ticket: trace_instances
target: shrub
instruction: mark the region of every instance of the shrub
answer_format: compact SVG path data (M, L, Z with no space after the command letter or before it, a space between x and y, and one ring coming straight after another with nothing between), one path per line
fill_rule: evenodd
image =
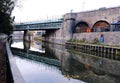
M82 40L72 39L68 40L68 42L72 42L79 43L87 43L87 41L84 37Z
M92 44L99 44L100 43L98 39L99 38L94 38L92 42Z
M81 41L82 43L86 43L87 41L86 37L85 39L84 37Z

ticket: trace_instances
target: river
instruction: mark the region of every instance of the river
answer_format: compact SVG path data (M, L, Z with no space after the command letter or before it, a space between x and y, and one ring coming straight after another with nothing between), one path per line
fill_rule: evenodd
M92 55L76 51L72 50L69 50L64 46L59 45L55 44L46 43L38 41L26 42L21 40L14 40L11 46L12 52L16 61L17 66L22 76L25 81L25 83L120 83L120 62L118 61L105 58Z

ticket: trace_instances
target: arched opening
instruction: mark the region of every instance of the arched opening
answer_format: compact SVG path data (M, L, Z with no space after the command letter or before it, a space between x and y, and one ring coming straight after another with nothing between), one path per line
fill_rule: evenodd
M101 20L99 21L98 21L93 25L92 30L94 32L105 32L110 31L110 25L107 21Z
M78 22L80 23L76 24L75 31L75 33L88 32L90 31L90 29L89 25L85 22Z

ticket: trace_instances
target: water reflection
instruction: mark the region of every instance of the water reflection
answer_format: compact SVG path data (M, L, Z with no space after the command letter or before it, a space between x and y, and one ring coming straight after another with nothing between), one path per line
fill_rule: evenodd
M120 57L116 50L111 48L112 49L108 48L110 49L106 48L104 50L104 47L100 46L102 47L91 46L87 45L89 46L85 45L82 45L77 47L71 44L72 45L67 44L66 47L67 49L76 51L80 51L84 53L91 54L99 57L103 57L106 58L120 61Z
M47 48L49 45L49 49L47 50L53 50L54 52L54 54L61 62L62 71L65 76L70 77L77 79L79 79L85 81L89 83L118 83L120 82L119 77L120 79L120 62L118 61L113 60L104 58L103 57L99 57L92 55L80 52L81 51L68 50L64 48L66 47L58 45L46 44Z
M44 47L45 53L44 53L41 55L40 55L40 51L39 53L32 53L34 54L31 59L30 56L31 58L30 54L28 57L22 56L23 58L16 56L16 61L20 69L23 76L26 80L26 83L34 83L34 81L37 83L75 83L81 83L84 81L88 83L119 83L120 81L120 62L118 61L108 59L101 57L94 56L89 54L79 52L72 50L68 50L63 46L58 45L54 44L48 44L46 43L42 44L38 42L33 42L35 44L30 44L29 45L32 45L29 47L36 45L36 49L42 50L38 48L40 47ZM52 61L57 60L54 63L60 62L60 66L51 65L53 64L48 64L52 59ZM39 57L42 56L48 58L46 59L41 58ZM48 63L40 61L43 60L48 62ZM29 72L26 71L30 70L29 71ZM13 50L15 50L14 48ZM18 49L17 51L19 51ZM29 56L29 60L28 58ZM44 46L41 46L42 45ZM49 70L46 70L47 69ZM38 81L35 81L36 80Z
M43 46L40 42L34 41L35 42L31 41L23 41L19 40L21 41L18 40L17 42L17 40L13 42L11 46L12 47L20 49L23 49L25 53L26 51L28 53L30 51L34 51L42 53L45 53L45 48L43 48Z

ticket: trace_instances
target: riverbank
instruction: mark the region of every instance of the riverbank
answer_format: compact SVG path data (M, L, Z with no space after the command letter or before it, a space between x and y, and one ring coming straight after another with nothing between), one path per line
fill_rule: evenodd
M95 55L101 57L107 58L111 59L118 60L120 61L120 47L116 47L112 46L114 47L110 46L101 45L97 44L99 45L95 44L91 44L83 43L67 42L66 44L66 48L70 50L81 51L81 52L90 54Z
M6 58L6 52L5 45L5 41L0 41L0 83L6 83L6 78L7 80L6 75L7 77L7 72L5 71L7 71Z

